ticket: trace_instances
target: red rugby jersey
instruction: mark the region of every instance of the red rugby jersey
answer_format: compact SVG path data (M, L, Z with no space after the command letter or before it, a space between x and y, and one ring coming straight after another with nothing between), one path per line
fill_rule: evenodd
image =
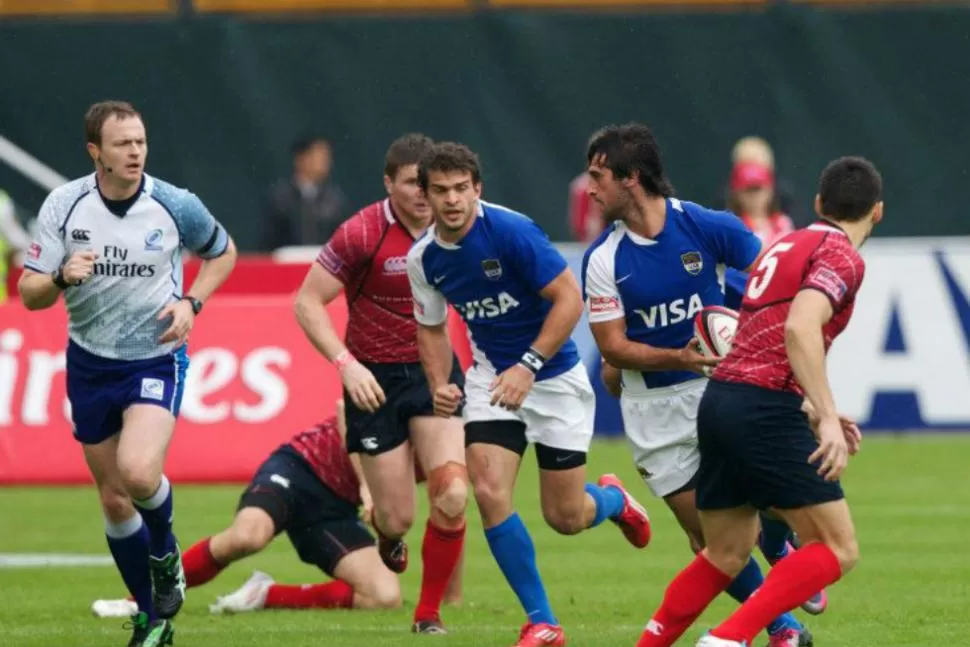
M364 208L340 226L315 260L344 284L348 303L349 317L345 345L359 361L377 363L415 363L419 361L417 345L417 325L413 316L413 306L406 259L414 238L393 212L389 200L385 199Z
M751 273L744 295L737 329L730 352L714 371L713 377L721 381L746 383L770 389L804 394L792 371L785 345L785 325L793 300L799 291L806 289L819 290L831 301L835 313L822 330L826 353L835 338L845 329L852 315L856 295L863 281L864 261L845 233L839 228L827 222L820 222L783 237L766 252L755 271Z
M360 485L339 430L334 416L295 435L287 444L304 458L321 482L343 499L355 505L360 505Z

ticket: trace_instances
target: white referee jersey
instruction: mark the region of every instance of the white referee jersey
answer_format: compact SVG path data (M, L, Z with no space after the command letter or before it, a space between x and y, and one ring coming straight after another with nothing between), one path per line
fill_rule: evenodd
M25 254L25 267L36 272L52 274L73 253L85 250L97 253L93 275L81 285L66 289L64 296L69 316L69 336L78 346L99 357L126 360L148 359L174 351L174 342L163 344L158 340L171 321L158 321L159 312L168 304L183 296L182 250L189 249L204 258L213 258L225 253L229 236L197 197L190 192L146 175L137 198L124 215L116 215L105 204L98 189L95 173L58 187L49 194L39 213L37 237Z

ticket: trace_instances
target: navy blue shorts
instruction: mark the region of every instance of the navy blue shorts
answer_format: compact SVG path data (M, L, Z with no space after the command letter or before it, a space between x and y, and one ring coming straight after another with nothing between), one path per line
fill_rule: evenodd
M845 495L839 482L827 482L817 474L818 465L808 464L808 457L819 448L805 414L801 411L802 397L794 393L774 391L754 386L710 380L700 404L697 419L698 439L701 458L697 479L696 499L699 510L729 509L749 504L759 509L793 509L842 499Z
M259 468L241 497L237 509L253 507L263 510L273 519L276 535L285 531L302 561L318 567L332 577L341 559L352 552L375 545L375 538L359 518L357 506L337 495L320 480L300 454L287 445L283 445L267 458Z
M123 360L103 358L89 352L71 341L66 352L66 371L67 393L71 406L75 438L83 444L99 444L121 431L124 411L133 404L148 404L166 408L178 417L189 360L184 346L169 354L144 360Z
M344 388L345 413L348 431L346 443L350 453L365 453L372 456L389 452L410 439L410 418L433 415L433 396L420 363L363 363L372 373L384 392L387 401L374 413L357 408L348 392ZM457 358L453 358L452 371L448 381L464 388L464 376ZM460 417L462 412L460 406L455 415Z

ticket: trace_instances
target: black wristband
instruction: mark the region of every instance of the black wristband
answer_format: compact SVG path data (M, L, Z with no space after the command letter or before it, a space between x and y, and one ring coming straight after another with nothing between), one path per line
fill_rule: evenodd
M523 365L535 374L537 374L542 368L546 362L546 358L541 353L530 347L523 355L519 363Z
M203 307L203 304L200 300L188 295L185 295L180 298L180 300L184 300L189 302L192 308L194 315L199 315Z
M56 287L63 291L72 286L65 279L63 275L63 265L61 265L56 271L51 274L52 281Z

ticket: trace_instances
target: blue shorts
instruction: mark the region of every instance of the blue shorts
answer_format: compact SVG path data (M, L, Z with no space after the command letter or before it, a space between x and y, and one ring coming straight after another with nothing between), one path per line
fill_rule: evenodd
M808 459L819 447L805 414L801 411L802 397L794 393L774 391L750 385L722 382L711 379L699 404L697 423L698 439L701 460L697 478L696 497L698 510L729 509L749 504L759 509L792 509L843 499L844 495L840 483L826 481L817 473L818 465L808 463Z
M98 444L121 431L124 411L133 404L148 404L166 408L178 417L189 360L184 346L171 353L154 358L139 360L123 360L103 358L89 352L71 341L66 352L66 371L67 395L71 405L75 439L85 444Z

